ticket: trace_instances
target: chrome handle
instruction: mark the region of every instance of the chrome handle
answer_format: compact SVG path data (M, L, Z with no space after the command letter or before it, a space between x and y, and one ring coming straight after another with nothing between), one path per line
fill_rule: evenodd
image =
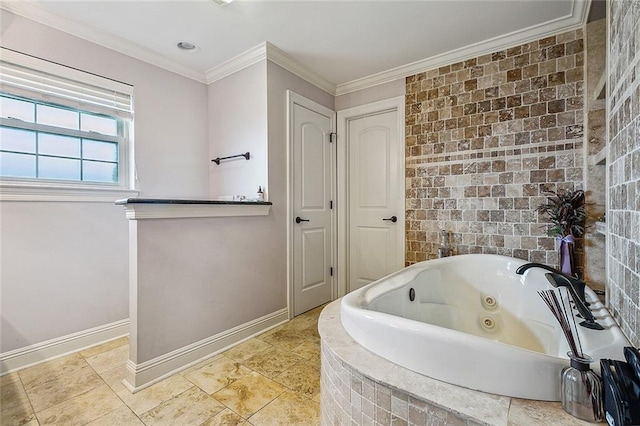
M383 218L383 221L390 221L394 223L398 220L396 216L395 215L388 218Z
M298 224L302 222L309 222L309 220L303 219L298 216L298 217L295 218L295 222Z

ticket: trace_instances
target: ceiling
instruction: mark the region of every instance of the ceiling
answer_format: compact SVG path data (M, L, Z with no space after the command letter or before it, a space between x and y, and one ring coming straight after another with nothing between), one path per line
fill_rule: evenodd
M209 82L207 76L218 67L265 41L276 47L291 60L339 91L348 92L349 84L368 79L371 85L382 83L387 74L408 75L421 66L436 65L518 44L569 28L575 28L585 22L590 0L379 0L375 1L237 0L230 4L220 5L211 0L153 1L91 0L69 1L49 0L39 1L3 0L2 8L204 82ZM176 43L186 41L199 46L195 52L189 53L178 50Z

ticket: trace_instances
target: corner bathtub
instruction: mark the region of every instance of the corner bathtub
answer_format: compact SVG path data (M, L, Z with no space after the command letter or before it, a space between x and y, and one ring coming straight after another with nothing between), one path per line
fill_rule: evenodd
M514 271L526 262L519 259L494 255L473 254L456 256L418 263L372 283L345 296L341 303L341 322L348 334L363 347L399 365L429 377L479 391L526 399L560 401L559 385L561 370L569 364L567 343L556 320L536 291L553 288L544 276L546 271L533 267L519 276ZM606 330L592 330L578 326L583 352L595 359L591 367L599 371L599 358L624 359L622 348L629 343L595 293L587 287L586 298L597 321ZM414 300L410 301L410 293L414 294ZM583 320L576 317L576 324ZM562 292L566 298L566 288Z

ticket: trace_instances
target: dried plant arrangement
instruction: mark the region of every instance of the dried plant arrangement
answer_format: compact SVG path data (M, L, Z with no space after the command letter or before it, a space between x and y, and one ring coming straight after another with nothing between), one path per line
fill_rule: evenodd
M585 228L586 213L585 204L585 193L581 190L566 190L562 192L555 192L551 191L547 192L547 203L542 204L537 207L537 212L546 216L552 224L547 226L547 234L556 238L559 247L560 269L564 272L570 275L574 274L573 244L575 243L575 238L584 234Z
M546 229L549 236L564 236L571 235L578 237L584 234L584 225L586 217L585 200L585 193L581 190L574 191L570 190L558 193L551 191L548 192L547 203L538 206L537 211L547 216L552 224Z

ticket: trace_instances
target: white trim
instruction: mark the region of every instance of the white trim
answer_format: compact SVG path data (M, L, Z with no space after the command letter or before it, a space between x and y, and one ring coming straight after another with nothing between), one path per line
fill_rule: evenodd
M572 13L549 21L482 41L457 49L384 71L365 77L337 85L334 96L338 96L372 87L443 66L448 65L523 44L556 34L582 28L588 16L590 0L572 0Z
M0 8L70 34L205 84L209 84L241 70L266 58L332 95L337 96L372 87L442 66L525 43L555 34L580 28L586 23L591 0L572 0L572 12L568 15L507 34L499 36L461 48L345 83L335 85L302 66L267 41L203 73L182 65L139 45L118 37L58 16L29 1L22 0L0 3Z
M217 66L210 69L206 72L206 83L210 84L242 70L266 59L280 66L304 80L332 95L336 92L336 85L321 77L298 63L286 55L286 53L272 44L266 41Z
M205 76L205 80L206 84L210 84L222 79L251 66L267 58L267 41L260 44L224 62L206 71Z
M405 207L404 203L405 181L405 96L398 96L392 98L342 110L337 113L338 138L337 163L338 189L337 212L338 225L337 234L337 297L343 297L347 292L349 253L348 239L349 231L349 203L348 180L349 167L348 150L348 121L369 115L389 111L396 110L398 114L397 120L398 132L398 155L400 180L398 189L403 201L399 203L398 218L398 226L403 230L400 234L398 242L398 256L402 258L402 267L404 267L405 247Z
M178 372L190 367L227 349L288 321L287 309L283 308L277 311L235 327L181 348L139 364L129 360L126 365L127 372L123 384L133 393L140 391Z
M0 201L59 202L105 202L112 203L119 199L137 197L139 192L135 190L125 189L116 187L111 188L84 186L54 186L43 184L15 184L3 182L0 185Z
M126 55L205 84L205 79L202 73L166 58L144 47L122 38L65 18L50 12L33 2L24 0L15 0L0 3L0 8L45 25Z
M281 50L272 44L267 42L266 44L267 50L267 59L276 64L282 67L295 75L317 87L329 94L335 95L336 91L336 85L318 75L289 57Z
M46 341L0 354L0 375L8 374L14 371L35 365L41 363L100 344L128 335L129 329L129 320L125 319L104 325Z
M134 203L124 204L126 218L130 220L154 219L195 218L220 217L253 216L265 216L269 214L271 205L247 202L244 204L170 204Z

